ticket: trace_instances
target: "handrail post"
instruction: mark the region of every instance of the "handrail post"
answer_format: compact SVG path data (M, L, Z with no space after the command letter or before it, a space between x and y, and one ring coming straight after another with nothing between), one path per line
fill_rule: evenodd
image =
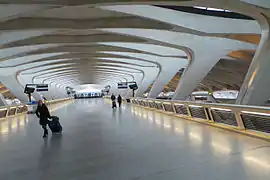
M165 111L166 112L164 105L164 103L162 102L160 102L162 106L162 111Z
M175 107L175 105L172 101L171 103L172 107L175 114L177 114Z
M9 113L10 107L8 107L7 110L6 114L6 118L7 118Z
M189 117L192 118L192 116L189 106L190 105L184 104L185 108L186 107L188 114Z
M233 110L233 112L235 116L237 123L238 127L243 130L245 129L245 124L244 126L243 120L241 116L241 113L238 111Z
M18 106L17 107L16 105L15 110L14 116L18 115L17 114L17 110Z
M203 107L206 119L206 120L210 121L210 118L209 120L210 117L208 117L207 109L209 109L207 107Z
M210 117L210 121L213 122L215 122L215 120L213 116L211 108L208 108L208 112Z

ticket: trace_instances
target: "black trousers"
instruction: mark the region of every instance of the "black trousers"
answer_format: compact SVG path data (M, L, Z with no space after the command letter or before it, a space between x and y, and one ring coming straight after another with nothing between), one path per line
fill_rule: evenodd
M120 108L122 103L122 102L118 102L119 106Z
M42 126L42 127L44 131L43 135L46 136L44 135L48 135L48 133L47 124L43 125Z

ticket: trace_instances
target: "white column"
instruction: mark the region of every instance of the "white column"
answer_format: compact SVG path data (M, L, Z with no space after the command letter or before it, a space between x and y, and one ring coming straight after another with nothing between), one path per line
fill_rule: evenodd
M256 52L249 69L243 84L240 90L236 104L249 105L265 105L265 103L269 100L270 96L270 69L269 71L270 65L270 35L269 29L270 23L270 19L268 19L263 23L262 28L262 33L261 40Z
M159 75L157 79L153 85L149 93L148 98L155 98L162 92L164 88L170 81L175 75L177 71L168 71L170 72L166 71L167 72L163 71L159 74Z
M173 98L173 100L186 100L188 97L194 90L203 80L206 76L220 59L221 56L222 58L222 55L216 55L216 56L209 54L199 54L199 52L195 58L197 60L193 60L190 64L186 69L180 79L180 81L176 89L175 94Z
M0 106L6 106L7 104L5 100L5 99L1 93L0 94Z
M15 76L16 75L10 75L6 76L0 76L0 80L5 86L5 87L9 89L11 93L23 103L28 103L29 100L27 95L24 93L24 89L18 82Z
M138 89L135 94L135 97L143 97L143 95L145 92L154 81L156 80L159 73L159 68L154 67L150 69L147 69L149 70L144 72L146 72L144 77L141 83L139 84Z
M178 60L172 61L174 60L170 60L166 63L162 63L162 67L161 71L158 76L149 93L148 98L155 98L161 93L164 88L176 74L180 69L186 67L188 63L188 61L186 60ZM166 62L166 59L163 59L163 62Z

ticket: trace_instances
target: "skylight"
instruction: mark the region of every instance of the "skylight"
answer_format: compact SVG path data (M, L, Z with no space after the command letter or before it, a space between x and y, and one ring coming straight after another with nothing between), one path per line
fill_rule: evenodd
M212 11L216 11L227 12L231 12L231 11L223 9L215 8L207 7L197 6L193 6L194 8L207 10Z

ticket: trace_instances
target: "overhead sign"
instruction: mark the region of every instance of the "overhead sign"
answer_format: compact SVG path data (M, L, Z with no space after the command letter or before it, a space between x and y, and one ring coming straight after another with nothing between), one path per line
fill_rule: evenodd
M37 84L36 87L36 91L39 92L43 92L48 91L48 84Z
M118 89L127 89L128 87L128 83L126 82L121 82L119 83L118 84Z
M36 89L37 92L43 92L48 91L48 87L47 89Z
M136 82L132 82L129 84L129 88L133 90L137 90L138 88L137 83Z
M35 90L35 88L30 87L26 87L25 86L24 93L29 94L33 93Z
M40 88L48 88L48 84L37 84L37 86L35 87Z
M33 93L35 90L36 86L33 84L26 84L24 91L24 93L29 94Z

